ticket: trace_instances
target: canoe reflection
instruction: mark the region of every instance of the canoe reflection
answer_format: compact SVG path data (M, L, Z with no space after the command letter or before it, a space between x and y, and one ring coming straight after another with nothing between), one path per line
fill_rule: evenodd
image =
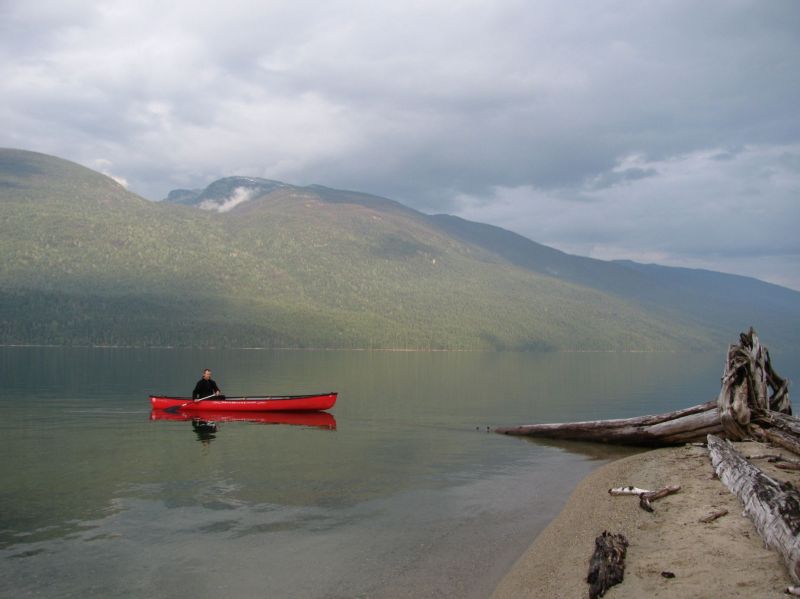
M304 426L329 430L336 430L336 421L333 415L326 412L237 412L216 410L210 411L203 411L201 419L196 412L173 412L166 410L151 410L150 419L155 420L192 421L196 432L198 425L210 434L217 432L216 423L237 421L270 424L280 424ZM209 429L213 425L213 430Z

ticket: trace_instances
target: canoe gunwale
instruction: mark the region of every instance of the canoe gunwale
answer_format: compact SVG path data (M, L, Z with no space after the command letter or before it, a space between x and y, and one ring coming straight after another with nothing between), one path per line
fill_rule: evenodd
M219 410L252 411L321 411L329 409L335 404L338 394L334 392L326 393L298 395L274 396L227 396L223 399L204 399L200 401L195 401L191 398L183 397L150 395L150 400L152 409L178 409L192 411Z
M279 396L275 395L255 396L231 396L223 395L224 399L219 399L209 398L202 401L262 401L285 400L295 400L317 398L332 396L336 396L338 392L330 392L326 393L319 393L299 395L289 395ZM165 400L184 401L194 401L192 397L187 397L160 395L150 395L151 399L153 398Z

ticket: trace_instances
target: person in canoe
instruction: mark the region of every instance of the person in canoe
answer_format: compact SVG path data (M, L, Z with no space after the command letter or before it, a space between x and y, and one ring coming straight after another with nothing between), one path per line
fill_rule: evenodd
M221 394L221 392L216 382L211 377L211 369L205 368L201 379L197 383L192 394L192 398L195 400L212 396L217 396Z

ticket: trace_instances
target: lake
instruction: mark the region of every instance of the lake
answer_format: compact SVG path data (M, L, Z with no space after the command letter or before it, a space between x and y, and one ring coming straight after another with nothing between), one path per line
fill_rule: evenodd
M227 350L0 348L0 381L4 433L0 503L0 572L7 597L487 597L503 574L560 509L577 482L596 466L633 451L589 444L537 442L493 434L487 428L517 424L635 416L691 406L715 398L726 354L614 353L338 352ZM280 394L339 391L339 399L329 418L294 422L219 422L216 432L195 431L191 421L151 419L148 394L189 395L204 366L211 368L222 390L229 395ZM797 381L800 356L773 354L773 365L780 375Z

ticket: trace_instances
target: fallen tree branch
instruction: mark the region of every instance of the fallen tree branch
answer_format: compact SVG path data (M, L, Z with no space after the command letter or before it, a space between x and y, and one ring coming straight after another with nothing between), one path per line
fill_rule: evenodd
M651 505L651 502L677 492L682 488L678 485L674 485L660 489L662 490L648 492L640 495L640 507L646 511L650 512L654 511Z
M753 461L763 459L770 463L774 464L778 468L789 470L796 470L800 469L800 461L787 458L783 456L775 454L761 454L763 455L750 456L746 456L747 459Z
M779 461L785 459L781 456L776 454L759 454L755 455L751 455L745 456L747 459L752 461L757 460L766 460L770 462Z
M634 495L639 496L640 500L639 504L642 509L649 512L654 512L651 502L677 492L682 488L678 485L673 485L661 489L657 491L652 491L632 486L620 487L608 489L609 494L618 496L621 495Z
M709 452L712 464L721 481L738 497L766 545L776 550L782 555L792 577L796 582L800 582L800 492L789 483L781 483L773 479L743 458L734 448L730 442L710 434L708 440Z
M605 530L595 540L595 549L590 560L589 571L586 581L590 586L589 598L594 599L603 596L610 587L623 581L625 565L624 563L628 542L623 534L613 534Z
M698 520L702 523L709 523L719 518L728 514L729 513L727 509L722 509L708 515Z

